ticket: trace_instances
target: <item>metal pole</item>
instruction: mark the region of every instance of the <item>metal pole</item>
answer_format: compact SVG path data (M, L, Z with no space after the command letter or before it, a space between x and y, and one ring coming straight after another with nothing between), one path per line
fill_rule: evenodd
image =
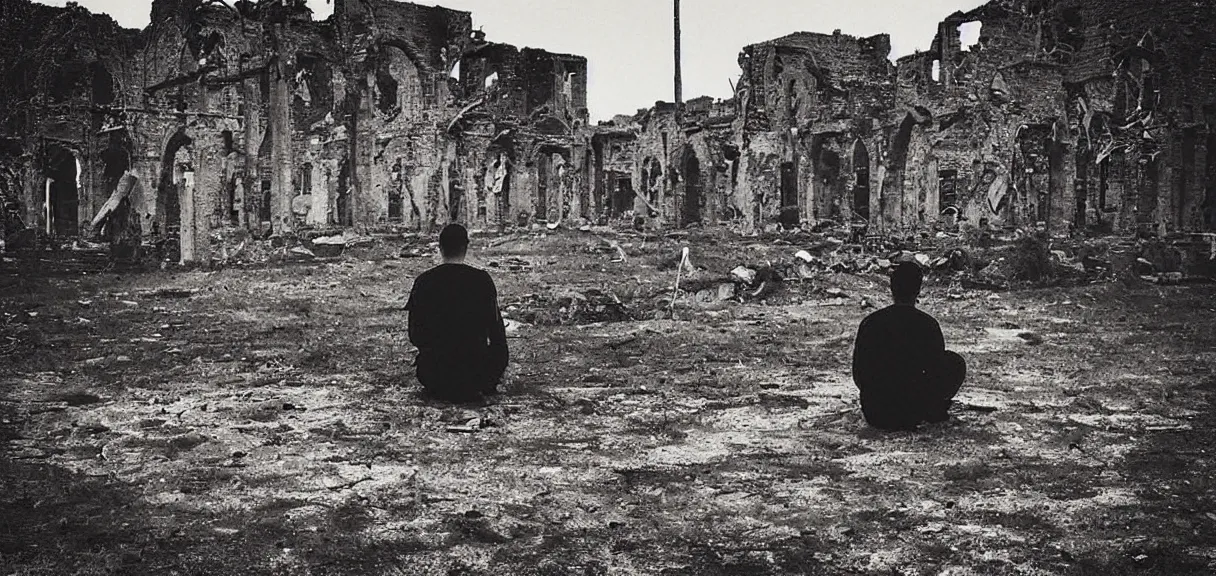
M682 106L682 73L681 50L681 29L680 0L674 0L674 80L676 115L677 121L681 120Z

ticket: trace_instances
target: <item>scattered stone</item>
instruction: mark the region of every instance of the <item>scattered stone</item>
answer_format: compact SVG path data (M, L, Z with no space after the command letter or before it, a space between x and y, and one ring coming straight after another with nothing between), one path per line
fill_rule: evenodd
M192 432L171 438L168 443L170 448L177 451L189 451L210 441L209 438L201 434Z
M54 397L54 401L66 403L70 407L77 407L101 403L103 399L96 395L88 393L70 393Z
M757 271L744 266L740 266L731 271L731 276L744 284L750 285L754 284L757 278Z
M1034 332L1026 331L1018 334L1018 337L1025 341L1028 345L1035 346L1042 345L1045 341L1042 336Z
M149 297L161 299L187 299L197 294L198 290L184 289L161 289L147 294Z
M475 433L483 428L483 419L479 418L473 418L460 425L447 426L446 431L454 433Z
M307 248L302 246L298 246L290 249L289 253L293 256L299 258L308 259L312 259L317 257L315 253Z

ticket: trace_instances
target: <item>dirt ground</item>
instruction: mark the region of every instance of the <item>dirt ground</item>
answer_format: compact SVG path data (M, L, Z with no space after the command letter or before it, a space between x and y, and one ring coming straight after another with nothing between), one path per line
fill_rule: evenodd
M726 277L737 264L788 261L799 246L718 235L656 240L621 236L616 247L589 233L474 239L473 263L493 271L507 318L513 362L509 392L485 406L450 407L424 401L416 391L402 308L413 278L434 263L428 245L383 242L330 259L216 270L105 271L106 264L28 255L6 261L0 279L0 574L293 574L583 574L1167 575L1216 573L1216 415L1216 287L1100 284L993 293L931 280L921 306L941 320L949 346L967 357L971 372L951 422L916 433L885 434L866 429L849 372L854 330L870 304L885 305L885 280L878 273L832 274L785 282L763 302L682 295L671 318L669 302L681 246L691 246L694 283Z

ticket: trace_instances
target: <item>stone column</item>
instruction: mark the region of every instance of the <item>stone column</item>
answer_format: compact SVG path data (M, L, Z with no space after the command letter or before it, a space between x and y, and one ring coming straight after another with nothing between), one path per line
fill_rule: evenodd
M183 175L183 180L179 190L180 224L179 239L181 260L181 264L196 263L197 257L195 241L196 233L195 194L195 172L186 170Z
M280 47L276 60L270 71L269 131L272 137L271 156L271 204L272 228L275 234L288 234L295 228L291 205L294 194L292 183L292 133L290 111L291 94L287 82L289 72L288 57ZM281 43L281 24L275 24L276 35Z

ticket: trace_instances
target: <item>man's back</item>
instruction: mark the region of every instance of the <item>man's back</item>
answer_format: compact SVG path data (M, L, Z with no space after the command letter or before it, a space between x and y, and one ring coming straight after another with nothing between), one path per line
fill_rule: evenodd
M490 389L507 365L507 349L505 331L497 303L496 286L487 272L461 264L447 263L427 271L415 281L407 308L409 312L409 336L412 343L420 349L419 362L420 375L426 373L433 382L423 382L424 386L439 386L451 392L461 392L465 389Z
M874 312L862 322L858 332L853 361L853 378L861 392L863 409L869 418L901 426L916 424L905 420L918 418L922 415L916 405L928 396L945 350L944 338L938 323L934 318L910 305L896 305Z
M420 348L441 348L464 347L477 344L486 346L493 321L492 316L497 316L496 289L492 280L486 272L461 264L443 264L424 273L415 282L407 308L410 312L410 339Z

